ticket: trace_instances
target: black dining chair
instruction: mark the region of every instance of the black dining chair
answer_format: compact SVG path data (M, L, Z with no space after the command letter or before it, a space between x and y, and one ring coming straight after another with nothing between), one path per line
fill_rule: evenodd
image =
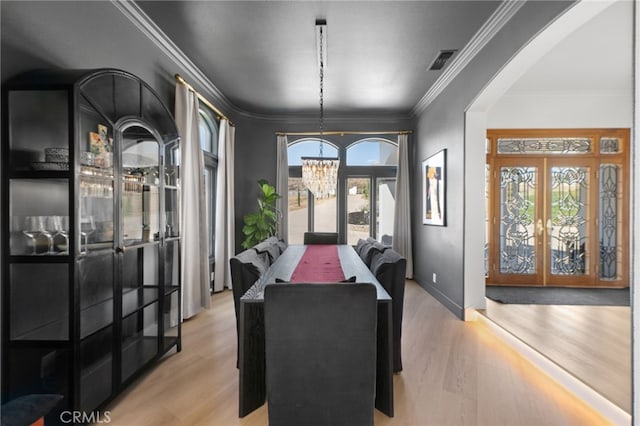
M354 249L359 256L360 256L362 251L365 246L371 244L371 243L364 239L360 238L354 247Z
M392 318L393 340L393 370L397 373L402 371L402 359L401 348L402 326L404 297L406 268L406 259L392 249L388 249L383 252L374 253L371 264L371 270L376 278L385 289L392 299Z
M304 235L304 241L303 239L305 245L314 244L338 244L338 233L332 232L305 232Z
M371 284L354 283L298 284L270 284L265 287L264 304L267 396L269 426L306 425L373 425L373 415L375 395L377 307L375 287Z
M269 263L269 265L273 264L281 254L281 250L276 237L272 237L268 239L259 243L252 247L258 254L267 254Z
M360 256L364 263L370 268L373 256L377 253L382 253L390 248L386 246L377 241L373 241L363 246L360 252Z
M230 268L232 283L232 288L236 320L237 342L239 347L240 326L239 321L240 299L253 284L259 279L261 275L265 273L269 266L267 253L258 253L253 249L248 249L240 253L230 259ZM237 367L239 358L237 356Z

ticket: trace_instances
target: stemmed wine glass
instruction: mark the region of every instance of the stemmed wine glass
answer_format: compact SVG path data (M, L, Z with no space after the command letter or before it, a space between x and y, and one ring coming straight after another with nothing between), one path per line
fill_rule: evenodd
M46 224L46 216L26 216L24 226L23 233L31 239L33 249L31 254L33 255L37 254L37 241L40 236L47 238L48 248L48 252L51 252L52 248L52 240L51 235L47 232L45 222Z
M69 216L48 216L48 229L49 229L53 239L53 246L50 252L54 252L54 248L58 248L60 250L64 253L68 254L69 250L68 245L68 238Z
M85 244L85 248L84 252L88 251L87 250L89 235L96 230L94 218L93 216L87 216L81 218L80 225L81 236L84 240Z

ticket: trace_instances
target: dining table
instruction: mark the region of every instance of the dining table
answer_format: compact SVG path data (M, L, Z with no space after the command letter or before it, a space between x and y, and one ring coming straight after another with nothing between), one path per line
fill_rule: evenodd
M244 417L264 404L266 400L266 380L264 314L264 290L266 286L276 283L288 283L295 285L296 277L302 277L305 282L335 282L342 281L318 268L320 262L305 260L309 258L307 251L315 250L314 245L289 245L268 269L240 299L239 362L239 416ZM393 402L392 301L391 297L362 260L351 245L335 245L343 277L349 281L372 284L376 287L377 297L376 389L375 398L375 407L389 417L393 417Z

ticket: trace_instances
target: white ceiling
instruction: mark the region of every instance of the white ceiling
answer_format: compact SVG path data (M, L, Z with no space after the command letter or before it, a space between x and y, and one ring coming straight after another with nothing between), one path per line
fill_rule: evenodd
M444 70L428 72L428 67L442 49L462 49L489 17L501 2L484 0L474 1L447 0L441 1L143 1L136 2L144 11L199 68L234 105L247 112L270 114L293 114L317 112L319 107L319 78L316 58L315 21L319 17L327 20L328 64L325 75L325 110L327 114L359 114L388 113L408 115Z
M552 49L533 66L506 92L504 96L516 96L533 92L540 93L544 92L565 93L578 92L582 93L601 92L630 94L632 90L633 25L633 1L623 0L616 2L555 45Z

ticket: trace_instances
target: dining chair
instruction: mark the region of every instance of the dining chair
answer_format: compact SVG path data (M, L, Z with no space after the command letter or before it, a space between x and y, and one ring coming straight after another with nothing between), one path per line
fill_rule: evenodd
M338 244L338 233L334 232L305 232L303 241L305 245L314 244Z
M402 335L402 327L404 296L406 269L406 259L392 249L388 249L383 252L374 253L372 257L371 270L375 277L385 289L392 299L392 318L393 340L393 371L399 373L402 369L401 339Z
M238 347L239 349L239 342L240 328L239 321L240 299L253 284L259 279L261 275L265 273L269 266L267 253L258 253L252 248L240 253L230 259L230 268L232 283L232 288L236 320L236 326ZM237 356L237 367L239 358Z
M371 243L364 239L360 238L359 238L355 246L354 245L354 249L359 256L360 256L362 251L365 246L371 244Z
M281 254L280 248L278 244L278 238L272 237L259 243L252 247L258 254L264 254L266 253L268 257L269 265L273 264Z
M375 287L369 283L312 283L270 284L265 287L264 306L267 397L269 426L308 425L373 425L373 415L375 395L377 307Z
M376 253L382 253L390 248L386 246L375 240L372 242L367 243L369 244L364 245L360 252L360 256L363 261L367 266L367 267L371 268L372 257Z

